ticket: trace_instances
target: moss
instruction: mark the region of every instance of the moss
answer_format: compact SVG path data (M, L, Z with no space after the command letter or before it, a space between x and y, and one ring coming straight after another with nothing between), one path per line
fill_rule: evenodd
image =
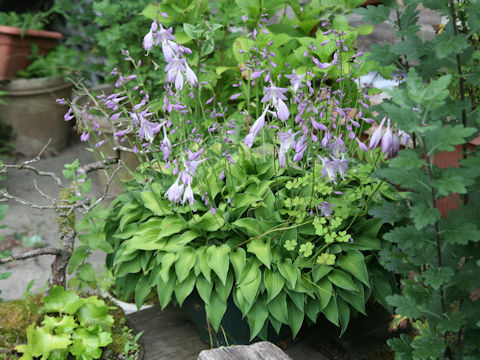
M59 211L59 216L57 216L56 220L59 227L60 233L68 233L72 229L74 229L75 225L75 212L71 211L69 215L67 210ZM75 195L75 191L72 185L66 187L60 191L60 197L59 195L60 200L68 200Z
M27 301L23 300L12 300L0 304L0 348L12 349L16 344L26 341L26 328L32 323L38 323L41 317L39 310L42 305L43 307L43 294L36 294L29 297Z

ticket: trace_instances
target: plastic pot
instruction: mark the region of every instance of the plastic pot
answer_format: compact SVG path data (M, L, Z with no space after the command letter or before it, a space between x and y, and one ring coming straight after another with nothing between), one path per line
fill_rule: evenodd
M62 39L62 34L58 32L38 30L26 30L22 38L20 28L5 26L0 26L0 80L11 80L16 78L16 75L19 70L25 70L28 66L30 62L28 58L30 54L30 50L33 43L37 45L40 55L44 55L56 45L58 39Z

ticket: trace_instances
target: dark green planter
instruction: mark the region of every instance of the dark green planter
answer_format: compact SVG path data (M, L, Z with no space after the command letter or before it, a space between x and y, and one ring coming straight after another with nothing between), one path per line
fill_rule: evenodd
M212 327L210 335L207 322L204 303L198 293L194 292L184 301L181 309L185 316L194 324L199 335L202 341L209 345L215 347L235 345L247 345L265 340L269 341L284 349L292 345L294 341L292 335L290 328L283 324L278 335L270 324L267 330L267 339L262 339L257 337L250 341L250 328L246 318L242 319L241 311L236 307L231 296L227 299L227 309L221 322L219 331L215 332Z

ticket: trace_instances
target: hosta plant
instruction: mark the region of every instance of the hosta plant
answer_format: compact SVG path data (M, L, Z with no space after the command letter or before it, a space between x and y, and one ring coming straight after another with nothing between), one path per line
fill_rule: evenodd
M213 18L198 24L184 24L184 32L174 31L169 13L161 8L142 39L142 46L154 59L162 76L162 97L150 96L141 74L112 71L117 80L115 93L95 96L83 111L88 115L99 112L112 121L114 149L136 152L141 164L135 173L135 179L114 202L107 218L100 221L92 214L92 226L81 237L95 243L106 243L108 267L113 271L118 290L126 297L133 292L138 306L155 290L163 308L171 301L181 306L194 290L204 300L208 320L218 331L229 297L250 323L250 337L265 336L269 323L278 332L284 323L296 335L304 322L317 320L321 313L345 331L351 315L366 311L364 306L372 291L381 303L390 292L393 280L377 266L377 253L383 247L379 239L389 226L369 217L366 212L372 204L395 199L395 192L386 183L370 178L371 173L384 159L394 157L400 146L399 133L388 125L384 135L377 131L367 147L363 133L371 124L368 89L357 88L356 79L371 66L353 46L357 33L351 30L345 17L326 14L324 18L301 21L309 15L299 10L296 19L280 18L281 27L269 23L267 14L260 1L256 10L249 6L242 8L241 30L231 34ZM100 155L105 142L98 124L93 121L82 124L82 140L90 140ZM225 66L213 67L210 59L222 53L210 36L222 28L227 37L223 42ZM125 50L124 55L135 70L145 65ZM82 254L77 252L71 258L82 261ZM66 120L74 118L70 110L65 116ZM375 149L381 140L381 149Z

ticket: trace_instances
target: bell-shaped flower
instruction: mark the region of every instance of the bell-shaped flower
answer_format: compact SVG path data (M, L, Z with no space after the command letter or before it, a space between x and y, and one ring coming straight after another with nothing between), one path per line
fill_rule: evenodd
M179 179L178 177L174 184L172 184L165 194L165 198L166 196L170 202L179 203L183 194L184 186L183 184L179 184Z
M290 148L290 147L294 146L295 142L295 137L298 132L294 133L293 134L291 129L290 129L286 131L288 132L280 132L279 135L280 146L279 153L279 165L281 168L285 168L286 158L286 154Z
M184 204L188 201L189 204L192 205L195 203L193 191L190 182L186 187L183 195L182 204Z
M383 153L388 154L393 144L393 135L390 126L390 120L388 120L388 124L387 128L382 137L381 144L381 148Z
M339 159L331 156L331 160L325 157L317 155L322 161L322 177L328 176L330 181L336 183L337 179L337 175L340 175L344 179L348 172L348 159L345 159L343 153L341 159Z
M369 148L372 149L376 148L380 141L382 137L382 129L386 118L383 118L380 124L374 132L371 137L369 145Z
M339 154L346 152L347 149L346 148L342 139L341 140L341 136L339 137L334 136L335 140L334 142L329 143L328 148L332 153L332 155L336 158L337 158L341 155Z
M296 74L295 69L293 69L292 74L288 75L285 75L286 78L290 80L290 85L291 83L293 94L294 92L295 95L299 88L300 88L304 86L303 81L304 76L305 78L305 74L300 74L302 75Z
M140 140L144 139L151 143L154 139L155 135L160 131L161 126L162 125L157 123L151 122L142 117L139 129L137 130L137 134Z
M264 87L265 96L261 100L261 102L266 102L270 101L277 111L277 115L280 120L285 122L289 117L290 113L288 107L283 100L287 100L286 96L283 94L289 90L285 88L276 87L271 83L270 87Z
M247 147L251 148L253 145L255 139L263 128L264 128L265 124L265 117L268 110L268 105L260 116L254 123L250 129L248 135L244 138L243 142Z

